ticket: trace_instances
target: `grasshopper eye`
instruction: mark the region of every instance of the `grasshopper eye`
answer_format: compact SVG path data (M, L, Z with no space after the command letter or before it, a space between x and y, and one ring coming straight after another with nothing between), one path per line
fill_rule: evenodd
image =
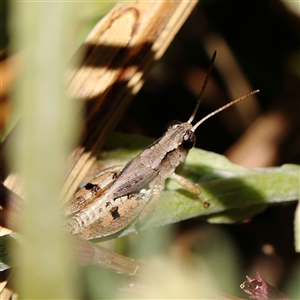
M182 145L184 149L188 150L194 147L196 140L196 136L194 132L192 131L187 131L183 136L182 141Z
M175 128L179 125L182 124L182 121L178 120L174 120L170 122L169 122L166 127L166 131L170 129Z

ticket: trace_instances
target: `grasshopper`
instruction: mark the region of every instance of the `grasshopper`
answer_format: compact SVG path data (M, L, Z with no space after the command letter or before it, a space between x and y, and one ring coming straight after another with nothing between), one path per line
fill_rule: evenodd
M79 190L70 201L65 214L70 217L66 225L71 233L85 239L91 239L98 238L113 234L125 228L133 221L138 218L138 222L143 222L153 210L158 202L162 191L165 186L166 179L171 178L178 182L181 186L194 194L200 194L200 188L195 184L176 174L175 170L178 165L184 161L189 151L195 144L196 138L195 131L199 125L212 116L234 104L258 92L258 90L249 93L225 105L209 114L194 125L192 123L198 109L212 69L216 55L214 51L210 65L195 107L191 116L187 122L176 121L170 122L163 136L157 140L126 164L124 168L120 167L113 167L106 170L101 173L92 181Z

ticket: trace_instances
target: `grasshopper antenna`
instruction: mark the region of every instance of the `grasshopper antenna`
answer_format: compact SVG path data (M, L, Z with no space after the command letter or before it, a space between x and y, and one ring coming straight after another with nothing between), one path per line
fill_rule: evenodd
M192 114L187 122L187 123L191 123L193 121L196 114L201 103L203 94L206 88L208 81L210 77L211 73L215 60L217 53L217 51L214 51L213 55L211 59L210 63L205 79L199 95L198 98L196 105Z
M197 128L198 126L211 117L216 114L224 110L238 102L246 98L259 92L259 90L255 90L241 97L236 99L225 105L214 111L203 118L194 125L191 130L192 131L194 132Z

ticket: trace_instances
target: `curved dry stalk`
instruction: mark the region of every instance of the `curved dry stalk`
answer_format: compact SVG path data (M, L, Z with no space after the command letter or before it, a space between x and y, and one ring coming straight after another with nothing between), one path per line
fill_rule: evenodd
M84 176L95 160L97 155L105 140L112 131L135 95L141 87L146 77L155 63L162 55L196 4L194 1L184 2L156 2L121 3L115 6L113 10L98 23L88 36L83 45L85 53L83 62L78 70L69 73L68 84L68 89L72 97L85 100L88 106L88 113L85 120L85 139L80 147L75 150L70 158L69 167L70 172L63 188L64 197L67 201L75 191Z

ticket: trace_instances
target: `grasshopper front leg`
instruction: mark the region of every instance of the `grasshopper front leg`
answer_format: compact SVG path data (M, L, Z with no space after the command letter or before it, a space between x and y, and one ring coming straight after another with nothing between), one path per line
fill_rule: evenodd
M147 220L157 205L159 201L164 184L161 182L161 178L156 180L151 191L151 197L141 212L138 218L138 227ZM175 173L173 173L171 177L173 179L185 189L192 193L196 195L198 195L202 192L199 186L181 176Z
M196 195L198 195L202 192L201 191L200 187L196 184L175 173L174 172L171 178L173 179L185 189Z
M171 178L173 179L185 189L189 191L195 195L197 200L198 200L203 203L204 207L209 207L210 205L209 199L200 199L200 197L198 197L201 192L201 191L200 187L196 184L175 173L174 172Z

